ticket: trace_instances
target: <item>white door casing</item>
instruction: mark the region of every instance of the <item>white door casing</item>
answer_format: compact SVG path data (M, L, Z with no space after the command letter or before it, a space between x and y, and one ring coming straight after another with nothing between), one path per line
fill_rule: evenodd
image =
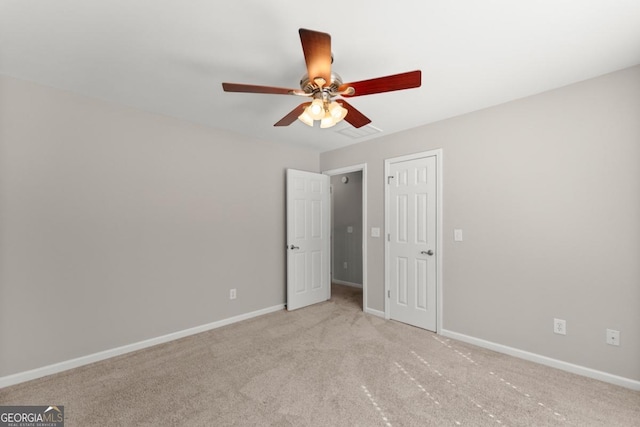
M293 310L330 299L330 297L330 198L329 189L330 181L328 176L310 172L287 169L286 207L287 213L287 310Z
M438 195L437 170L438 160L436 155L419 157L413 156L388 160L386 165L387 187L386 207L387 221L386 262L387 266L386 285L387 295L387 317L435 332L438 325L437 301L439 244L438 231Z
M331 176L360 171L362 172L362 256L362 276L363 298L363 311L380 316L380 311L370 309L368 305L367 264L367 217L367 184L368 180L367 169L367 163L360 164L323 171L323 173L331 177ZM332 209L340 207L334 206L332 201ZM330 224L333 225L333 220Z

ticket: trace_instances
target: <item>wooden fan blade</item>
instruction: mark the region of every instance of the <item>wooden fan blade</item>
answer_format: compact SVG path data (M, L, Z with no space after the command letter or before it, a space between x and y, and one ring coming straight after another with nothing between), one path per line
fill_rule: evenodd
M271 94L275 94L288 95L293 94L297 92L302 92L302 91L295 89L280 88L276 87L253 85L246 84L228 83L222 83L223 90L227 92L241 92L248 93Z
M305 108L311 104L311 102L307 102L301 104L281 119L281 120L274 124L274 126L288 126L294 122L303 112Z
M366 95L394 91L420 87L421 85L421 71L418 70L409 72L350 83L346 83L340 86L338 90L343 91L352 86L355 91L352 95L344 94L341 96L348 97L361 96Z
M348 110L347 114L344 119L346 121L356 128L359 128L368 124L371 123L371 120L344 100L340 99L336 101Z
M313 82L315 78L323 78L328 85L331 81L331 38L329 34L300 28L299 32L306 63L309 79Z

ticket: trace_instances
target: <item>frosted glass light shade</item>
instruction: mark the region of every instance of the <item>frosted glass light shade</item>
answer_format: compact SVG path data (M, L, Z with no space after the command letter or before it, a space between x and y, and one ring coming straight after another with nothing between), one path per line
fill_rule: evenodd
M321 120L320 128L328 128L334 126L338 121L333 117L329 111L327 111L325 115Z
M321 120L325 114L323 101L320 99L314 99L311 104L311 105L307 107L306 111L309 116L314 120Z
M338 103L334 101L330 104L328 108L329 112L335 121L337 123L344 119L346 116L348 112L348 110L344 108Z
M314 123L314 121L308 113L306 108L303 112L298 118L301 121L305 124L311 127L313 127Z

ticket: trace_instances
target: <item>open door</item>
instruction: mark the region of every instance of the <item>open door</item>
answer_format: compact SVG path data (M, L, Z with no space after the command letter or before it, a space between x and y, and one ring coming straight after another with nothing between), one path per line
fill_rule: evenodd
M330 207L329 176L315 173L288 169L287 174L287 280L287 310L293 310L330 299Z

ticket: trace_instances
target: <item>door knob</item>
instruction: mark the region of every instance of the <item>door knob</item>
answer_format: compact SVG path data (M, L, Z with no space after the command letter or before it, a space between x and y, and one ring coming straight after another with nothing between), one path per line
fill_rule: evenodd
M429 251L421 251L421 254L424 255L432 256L435 253L431 250L427 250Z
M290 247L291 250L298 249L300 248L298 246L294 246L293 243Z

